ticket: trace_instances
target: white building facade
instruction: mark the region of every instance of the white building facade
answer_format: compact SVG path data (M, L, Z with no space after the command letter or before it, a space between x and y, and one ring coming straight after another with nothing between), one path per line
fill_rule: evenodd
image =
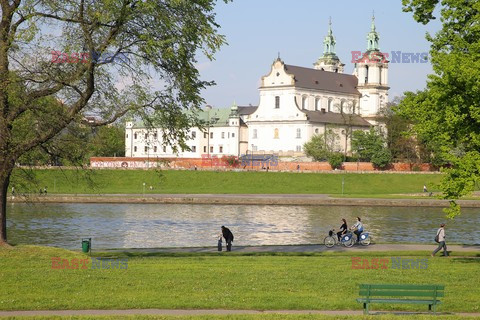
M140 123L127 122L125 140L127 157L175 157L194 158L229 155L240 156L249 152L276 154L280 156L304 156L303 145L315 135L324 133L328 130L334 132L338 138L335 142L335 151L349 153L351 149L351 133L356 130L368 130L373 126L381 125L377 119L378 113L388 102L388 62L380 51L378 44L379 38L373 19L371 30L367 36L367 51L355 63L353 75L343 74L344 66L335 53L335 40L330 24L328 33L324 40L324 53L314 64L314 68L309 68L287 65L279 58L274 61L268 74L261 78L261 85L259 89L260 98L258 107L238 107L234 104L230 109L212 109L199 115L211 125L202 131L198 128L192 128L187 143L190 149L175 154L170 146L164 146L161 129L148 129Z

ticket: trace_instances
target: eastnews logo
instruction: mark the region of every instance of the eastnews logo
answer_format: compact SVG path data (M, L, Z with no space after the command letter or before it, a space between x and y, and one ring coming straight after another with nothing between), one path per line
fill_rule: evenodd
M428 63L428 52L409 52L395 51L391 51L391 55L387 52L382 52L374 51L362 53L361 51L351 51L352 57L351 63L367 63L371 62L374 63L378 62L385 63ZM389 61L390 57L392 59Z
M91 269L128 269L128 258L118 259L120 258L91 258ZM63 259L59 257L52 257L52 261L51 269L88 269L88 264L90 259Z
M352 257L352 264L351 269L414 269L428 269L428 259L410 259L398 257L384 258L373 258L369 259L358 257ZM391 261L391 267L388 266Z
M81 53L77 52L71 53L71 54L59 51L51 51L51 63L72 63L70 64L78 63L87 63L90 61L97 63L108 63L115 62L124 63L128 63L128 59L126 55L122 53L102 52L91 52L93 53L85 52Z

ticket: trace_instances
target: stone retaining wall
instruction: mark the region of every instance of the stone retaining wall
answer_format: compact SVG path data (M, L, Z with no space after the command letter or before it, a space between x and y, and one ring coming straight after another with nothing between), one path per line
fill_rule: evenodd
M198 158L161 158L103 157L93 157L89 159L91 168L114 168L135 169L154 168L159 167L163 168L184 169L239 169L259 171L268 169L274 171L332 171L332 168L328 162L289 162L279 161L275 163L249 163L249 165L243 166L239 163L235 166L230 165L225 159L221 158L200 159ZM420 172L437 172L437 169L428 164L393 163L390 167L385 170L381 170L374 168L373 164L368 162L344 162L341 169L335 171L344 171L353 172L357 171L366 172L372 171L377 172L407 172L411 171Z

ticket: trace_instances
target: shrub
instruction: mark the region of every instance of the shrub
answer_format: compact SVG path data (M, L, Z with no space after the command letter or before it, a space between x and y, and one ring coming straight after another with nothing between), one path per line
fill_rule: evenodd
M334 152L333 152L328 155L328 161L332 168L335 169L341 168L343 162L344 156L342 153Z
M376 151L373 155L371 161L374 166L383 169L387 167L391 162L392 161L392 157L391 153L389 149L382 149L380 150L376 150Z
M238 167L240 163L237 157L235 156L223 156L222 158L223 162L227 164L230 167Z

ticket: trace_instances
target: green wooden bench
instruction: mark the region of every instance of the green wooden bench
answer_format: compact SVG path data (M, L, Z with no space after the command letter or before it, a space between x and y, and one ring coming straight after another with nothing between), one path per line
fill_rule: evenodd
M359 295L362 296L356 300L362 304L363 302L364 314L369 314L369 304L374 303L405 304L424 304L429 306L429 311L431 311L433 305L433 312L436 313L436 306L442 302L437 298L444 297L444 285L421 285L389 284L360 284L360 288Z

